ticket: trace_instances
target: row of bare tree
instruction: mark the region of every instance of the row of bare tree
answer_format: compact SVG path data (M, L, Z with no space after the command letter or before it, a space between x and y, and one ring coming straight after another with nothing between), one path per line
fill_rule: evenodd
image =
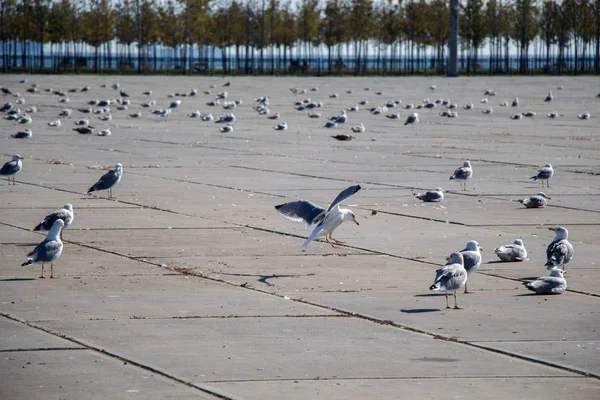
M179 67L183 72L218 68L227 73L240 71L269 73L306 70L315 61L328 73L350 69L358 74L374 69L378 73L397 71L412 73L432 68L438 72L444 72L449 30L449 0L285 0L116 0L0 0L0 60L5 71L11 68L50 69L55 70L84 67L89 57L95 71L112 68L148 70ZM511 71L511 60L516 50L518 71L526 74L538 69L551 73L600 71L600 0L461 0L459 23L459 40L463 64L468 73L480 71L482 54L486 53L486 67L491 73Z

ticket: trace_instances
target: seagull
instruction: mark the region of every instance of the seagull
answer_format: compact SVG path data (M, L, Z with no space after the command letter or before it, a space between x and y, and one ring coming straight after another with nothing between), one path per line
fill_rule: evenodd
M218 117L218 119L214 122L217 123L228 123L235 122L236 120L236 118L234 114L230 113L231 114L226 114Z
M25 129L23 130L11 135L11 137L19 139L29 139L32 137L32 133L31 129Z
M280 118L280 114L278 113L274 113L276 114L267 115L267 118L273 120L279 119Z
M519 120L523 117L522 116L521 114L515 114L510 117L510 118L514 120Z
M404 124L405 126L410 124L414 127L415 124L419 123L419 114L417 113L413 113L407 118Z
M438 187L431 191L427 191L422 193L416 193L413 195L424 202L441 202L444 198L443 189Z
M537 294L562 294L567 288L567 283L564 277L564 271L557 268L552 268L549 276L544 276L539 278L534 281L530 282L525 282L523 283L526 287L528 289L535 292Z
M60 118L59 120L55 120L48 123L48 126L55 127L60 127L61 125L61 123Z
M322 114L314 111L310 111L312 112L308 113L309 118L320 118Z
M556 112L551 112L547 114L547 117L552 118L556 118L558 117L558 113Z
M436 276L433 285L430 286L430 290L441 291L445 292L446 301L447 305L447 309L451 308L448 302L448 292L453 292L455 301L455 305L454 309L460 309L457 304L456 291L466 285L468 275L463 265L464 263L463 255L459 252L455 252L450 255L447 264L443 266L436 271Z
M286 122L282 122L274 126L274 130L287 130L288 128L287 124Z
M482 104L488 103L488 99L486 98L482 98L480 101L480 103L484 103Z
M178 108L181 104L181 100L177 99L177 100L172 101L168 108L171 109Z
M118 90L120 86L121 85L117 82L113 84L112 87L114 90Z
M80 134L92 134L94 128L91 126L85 126L87 127L82 127L74 128L73 130L78 132Z
M110 136L112 133L110 129L106 128L97 133L98 136Z
M464 162L463 167L460 167L455 170L453 175L450 178L450 180L459 180L461 184L461 190L466 191L466 181L472 177L473 171L469 160Z
M205 122L211 121L215 120L214 119L213 115L209 112L210 113L203 113L201 116L201 120Z
M326 121L322 126L326 128L336 128L337 126L337 122L331 121Z
M221 127L220 127L219 131L225 133L229 133L233 132L234 129L232 125L229 124Z
M337 139L335 140L344 141L349 141L355 138L353 135L346 133L338 133L340 134L333 135L330 137Z
M192 97L196 96L198 92L197 89L192 89L192 90L189 94L190 97Z
M130 118L141 118L142 115L141 112L138 111L138 112L130 114L129 115Z
M112 120L112 115L110 114L106 114L99 117L98 116L99 120L104 121L108 121ZM141 116L141 113L138 112L137 114L140 114L137 116Z
M88 189L87 194L96 191L104 190L108 190L108 194L107 198L112 198L112 188L118 184L122 178L123 170L122 164L117 163L115 169L108 172L101 177L97 183L96 183Z
M470 275L474 272L480 267L482 259L481 253L482 249L477 241L469 241L466 245L465 249L461 250L459 254L462 254L464 263L464 267L468 275ZM465 282L465 287L464 294L469 293L467 290L467 283Z
M471 103L467 104L466 104L462 107L466 110L470 110L474 108L474 105Z
M88 126L89 124L89 120L85 119L81 119L81 120L74 121L74 124L78 126Z
M12 156L12 161L6 162L0 170L0 176L7 176L8 183L10 186L10 180L12 175L13 186L15 183L14 176L21 171L22 167L22 161L24 158L17 154Z
M562 269L564 272L564 265L568 263L573 258L574 250L572 245L568 240L568 230L563 227L547 228L556 232L556 236L548 246L546 251L547 259L547 263L544 265L550 270L556 267L556 268L562 265Z
M528 117L533 117L537 114L536 113L535 111L530 111L522 113L523 116Z
M482 109L482 113L487 114L492 114L493 112L493 110L490 106L490 108L483 110Z
M150 90L146 90L148 91L144 91L142 94L147 96L151 96L152 95L152 91Z
M517 107L519 105L519 101L518 97L515 97L515 98L512 103L511 106L513 107Z
M37 112L37 108L34 106L32 106L28 108L24 111L27 113L35 113Z
M319 236L324 235L326 242L330 244L333 248L339 248L339 245L345 243L332 237L333 231L345 221L352 221L358 225L355 215L351 210L340 208L339 204L343 201L356 193L361 189L361 185L353 185L341 191L330 205L327 210L323 209L309 201L305 200L299 200L286 203L275 206L275 209L285 217L293 221L304 221L308 228L314 223L316 226L307 240L301 245L304 249L315 239Z
M544 181L546 181L546 184L548 188L549 186L549 179L553 177L554 172L551 163L550 165L549 163L544 165L534 176L533 176L529 178L535 181L539 179L542 183L542 187L544 187Z
M92 108L90 107L86 107L88 108L77 108L78 111L82 113L90 113L92 112ZM70 113L69 114L70 116Z
M356 105L347 107L347 110L351 112L354 112L359 111L359 106L358 104Z
M45 219L38 224L34 227L33 231L50 231L53 226L55 221L61 219L64 223L64 228L68 228L72 223L74 219L74 214L73 209L71 204L67 203L60 209L46 216ZM62 228L59 235L62 240Z
M547 203L547 199L548 200L552 199L544 193L540 192L535 195L521 200L519 200L519 202L528 208L544 208Z
M391 113L393 114L388 114L385 116L389 119L400 119L400 114L398 113Z
M17 120L18 123L23 124L29 124L32 122L32 118L28 115L26 114Z
M549 92L547 96L544 101L547 102L551 102L553 100L553 96L552 91L549 91Z
M581 114L578 115L578 118L582 120L589 120L591 117L589 113L589 112L586 111L585 113Z
M520 261L527 259L527 252L521 239L516 239L513 244L503 245L499 247L494 250L495 254L499 257L501 261L509 262Z
M42 263L42 269L40 278L44 278L44 264L49 262L51 265L51 271L50 278L53 278L53 263L60 257L63 248L63 244L60 237L60 233L65 224L61 218L54 221L54 222L44 241L37 245L34 250L27 254L27 261L21 265L24 266L31 265L37 263Z
M361 133L365 132L366 128L365 127L361 122L360 124L352 127L351 130L352 132L357 133Z
M489 89L485 91L484 95L494 96L496 95L496 91Z
M189 118L197 118L201 117L202 114L201 113L199 110L197 110L188 115Z

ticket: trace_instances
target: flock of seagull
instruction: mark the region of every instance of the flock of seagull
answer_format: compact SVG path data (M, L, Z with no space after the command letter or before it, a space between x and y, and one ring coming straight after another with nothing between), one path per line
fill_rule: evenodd
M307 200L297 200L275 206L276 210L284 216L294 221L304 222L307 227L316 226L301 248L305 248L314 240L322 236L334 249L345 243L332 237L334 230L348 220L360 225L351 209L339 208L342 202L362 189L361 185L353 185L341 191L327 208L322 208ZM477 241L467 241L465 248L450 255L445 265L438 269L430 289L446 293L446 307L450 308L448 294L454 294L454 308L459 309L455 292L463 288L467 294L467 278L480 267L482 249ZM46 238L27 255L25 265L41 263L41 278L44 278L44 265L50 263L50 278L53 277L54 262L60 257L63 248L62 231L73 223L74 215L72 204L65 204L63 208L50 214L35 227L33 231L48 231ZM561 294L568 288L564 276L564 266L573 258L573 247L568 240L568 231L563 227L550 228L557 235L548 246L546 267L551 271L549 275L525 284L527 288L539 294ZM76 108L81 114L97 114L100 121L106 122L112 119L110 106L114 105L120 111L126 111L131 103L129 96L116 82L111 88L119 93L118 99L94 99L89 101L86 107ZM36 106L29 107L23 115L18 105L26 103L19 94L2 87L2 93L19 97L14 107L9 101L0 110L7 114L4 118L26 125L32 122L31 114L37 112ZM123 166L119 163L88 189L87 193L108 190L108 198L112 197L112 189L122 180ZM504 245L495 249L495 254L503 261L513 262L527 260L527 252L521 239L516 239L513 244ZM232 111L216 118L210 113L197 110L186 116L222 124L219 131L225 133L232 132L236 117ZM432 101L426 98L421 105L405 104L404 109L433 109L440 105L448 108L439 115L456 119L458 104L442 99ZM355 112L368 104L368 100L362 100L330 118L321 125L326 128L338 128L349 121L348 112ZM182 103L180 97L196 97L199 92L195 89L190 92L172 94L167 97L176 97L167 108L150 110L152 114L167 120ZM22 157L16 153L0 170L0 176L6 176L9 183L15 184L14 177L23 168ZM467 181L473 177L473 167L467 159L449 178L459 182L462 191L467 191ZM297 111L308 111L309 118L319 118L323 115L315 111L324 105L309 98L293 103ZM280 113L271 113L268 95L255 99L254 111L272 120L280 119ZM214 101L206 102L208 106L220 106L230 111L241 105L243 100L228 101L228 91L223 91L217 94ZM375 115L383 114L389 119L400 119L400 113L386 114L390 108L400 107L402 100L393 100L367 110ZM543 208L551 198L541 192L518 201L528 208ZM444 190L439 187L434 190L413 194L423 202L440 202L444 200ZM546 163L531 179L540 181L548 187L554 172L552 165ZM88 118L74 120L76 127L72 129L81 134L93 134L95 129ZM67 92L45 89L59 97L59 103L69 103ZM31 129L25 129L10 136L20 139L28 139L32 137ZM415 112L408 116L403 125L419 124L419 114ZM355 137L347 132L331 136L338 140L350 140ZM366 129L363 123L351 127L351 133L363 133ZM519 120L521 116L534 117L535 111L527 111L510 117ZM287 122L280 122L272 127L278 131L288 130ZM59 113L59 117L69 118L74 110L66 108ZM156 105L155 99L140 103L145 109ZM295 96L307 93L306 89L291 88ZM51 127L60 127L63 123L59 119L47 123ZM99 130L98 135L111 136L110 128ZM79 89L72 89L68 92L89 92L89 85ZM33 84L26 92L37 93L41 90ZM139 112L128 114L130 118L139 118L143 115ZM486 90L485 96L496 96L495 90ZM590 119L589 112L577 116L581 119ZM551 91L544 101L551 102L554 97ZM472 103L462 106L466 110L475 109ZM519 99L515 98L511 105L516 108L519 104ZM491 107L482 111L490 115L493 111ZM143 96L151 96L153 91L145 91ZM329 98L338 98L339 94L333 93ZM488 97L482 99L481 103L488 103ZM316 86L310 90L316 92L320 89ZM559 114L553 113L549 117L555 118ZM509 106L506 101L500 106ZM435 85L429 88L435 92ZM232 85L228 81L224 87ZM374 92L380 96L384 92Z

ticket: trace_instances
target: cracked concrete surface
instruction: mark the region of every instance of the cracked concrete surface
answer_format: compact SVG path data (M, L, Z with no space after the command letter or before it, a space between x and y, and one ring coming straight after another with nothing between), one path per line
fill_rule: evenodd
M600 180L600 106L596 78L416 78L304 79L233 78L229 97L243 99L232 134L221 134L213 123L186 118L195 109L219 115L225 111L204 105L218 92L219 78L30 76L40 87L69 88L90 82L90 93L70 93L70 108L82 107L91 98L114 98L117 93L100 85L117 81L133 98L128 111L112 110L111 137L80 135L70 130L78 111L59 128L46 127L63 108L51 94L24 95L28 105L36 105L30 141L9 138L19 127L8 120L0 123L0 152L3 162L16 152L26 159L13 187L0 180L0 399L198 398L251 399L368 398L470 398L589 399L600 394L599 272ZM293 102L308 97L324 102L324 118L365 98L374 106L392 98L415 104L428 97L475 104L475 111L460 110L458 119L444 119L428 111L421 112L421 123L413 128L363 110L349 114L349 124L364 123L368 130L351 142L336 142L321 122L293 109ZM299 246L311 231L275 213L274 205L301 197L326 206L341 189L358 182L364 189L346 201L362 225L340 227L335 235L347 245L338 251L319 241L301 250ZM443 295L428 291L436 268L473 238L484 247L482 267L469 280L470 295L458 295L463 310L445 310ZM39 266L21 267L26 253L44 238L31 230L48 212L72 202L76 221L64 232L65 250L55 266L56 280L38 280ZM554 235L545 228L557 225L568 227L576 257L567 265L569 290L561 296L534 296L521 283L545 274L545 248ZM182 98L182 105L165 123L140 107L143 90L152 89L159 109L168 105L170 91L206 90L214 83L213 95ZM119 162L124 165L124 178L109 200L104 192L89 197L83 193L107 168ZM523 238L531 259L521 263L499 263L492 250L517 238ZM281 132L272 130L273 122L252 111L253 99L265 95L291 128ZM463 159L471 159L475 172L466 192L448 178ZM542 190L553 198L545 209L527 210L516 201ZM421 204L412 193L440 186L447 192L443 203ZM536 110L539 116L513 121L507 117L515 111L495 104L519 96L519 111ZM556 170L549 189L527 179L548 161ZM495 114L482 115L479 100L490 87L499 95L490 99ZM24 92L17 76L3 75L1 85ZM293 97L288 88L320 86L320 91ZM547 91L561 85L552 104L543 103ZM593 119L580 122L575 114L588 110ZM564 115L553 121L544 113L555 110ZM131 120L127 115L139 109L145 117ZM328 99L333 91L341 94L339 99Z

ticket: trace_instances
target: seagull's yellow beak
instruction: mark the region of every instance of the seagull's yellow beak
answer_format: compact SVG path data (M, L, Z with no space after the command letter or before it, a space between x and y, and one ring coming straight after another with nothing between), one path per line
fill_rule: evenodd
M554 231L554 228L553 227L549 227L548 230Z
M483 248L479 246L479 250L481 251L485 250Z
M446 261L449 261L450 259L450 257L446 257Z

